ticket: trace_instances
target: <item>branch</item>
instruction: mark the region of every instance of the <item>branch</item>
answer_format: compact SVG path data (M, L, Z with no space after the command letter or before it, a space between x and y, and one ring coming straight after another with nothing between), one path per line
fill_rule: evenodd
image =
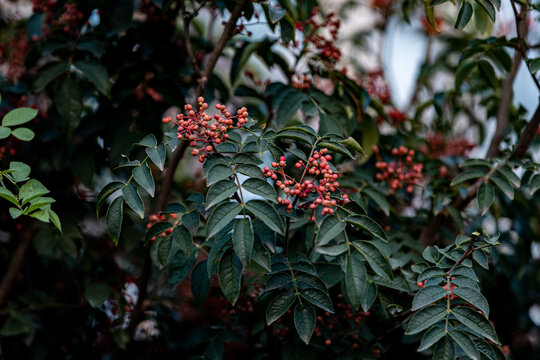
M454 270L457 267L463 263L463 261L471 255L474 251L473 245L477 238L478 238L479 234L479 233L474 232L476 233L473 233L470 241L466 250L463 254L451 268L447 271L447 275L450 275Z
M540 104L536 110L531 120L527 125L519 139L514 152L511 156L520 159L524 157L532 141L536 135L538 129L540 125Z
M486 157L494 157L498 155L499 151L499 146L503 139L509 122L509 110L511 103L513 92L513 84L522 61L524 57L523 52L519 50L521 42L527 37L528 28L525 20L525 15L527 12L527 7L522 5L518 14L513 0L511 0L515 15L516 27L518 42L518 47L515 52L511 69L503 83L501 97L497 112L497 124L495 132L487 153Z
M236 5L224 29L223 33L211 54L202 72L200 70L192 51L189 34L189 25L193 17L202 7L206 1L190 16L184 16L184 36L186 44L186 50L191 61L194 71L198 77L197 97L202 96L206 88L210 76L229 39L232 37L236 28L236 23L242 12L247 0L239 0ZM137 302L133 311L128 330L130 340L132 340L137 326L145 308L148 292L148 284L150 280L152 271L152 261L150 255L150 246L145 247L145 256L141 273L138 283L139 295ZM179 163L183 156L188 146L188 141L182 141L174 152L168 168L165 172L157 205L157 212L162 211L167 204L172 188L173 178ZM182 10L185 10L185 1L181 2Z
M8 296L15 281L21 269L24 262L25 257L30 247L33 232L26 231L22 233L22 234L14 254L13 255L10 263L0 285L0 309L2 309L5 301Z
M219 58L228 41L233 35L236 28L236 23L242 12L248 0L238 0L231 14L229 19L224 28L222 35L215 46L206 64L199 80L199 85L197 91L197 96L202 96L206 88L208 81Z

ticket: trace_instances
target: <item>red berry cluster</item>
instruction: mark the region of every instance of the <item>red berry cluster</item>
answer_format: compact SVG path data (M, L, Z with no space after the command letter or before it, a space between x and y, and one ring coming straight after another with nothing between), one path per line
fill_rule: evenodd
M335 12L329 12L322 21L318 21L319 8L315 7L312 12L311 17L306 21L306 25L311 27L311 32L304 38L304 46L307 46L308 42L312 43L317 49L315 52L323 61L328 68L333 68L335 63L341 58L341 51L335 44L341 23L340 20L335 18ZM320 34L315 34L315 32L320 29L325 29L329 34L329 36L325 36ZM297 24L295 28L304 30L302 24Z
M65 33L69 33L74 36L78 35L81 27L84 22L84 14L76 8L76 3L68 3L64 4L63 10L56 19L56 13L57 1L45 0L32 0L34 12L40 12L44 14L44 19L42 29L43 36L45 37L50 34L50 27L54 27L61 28Z
M174 213L169 213L171 214L153 214L149 216L149 221L146 225L146 228L149 229L155 224L162 221L169 221L175 226L181 222L182 221L178 219L178 215ZM166 237L166 236L171 234L174 228L170 228L157 235L150 239L153 241L157 240L157 237Z
M365 88L369 95L371 97L379 99L382 103L386 104L391 101L391 92L390 87L388 83L385 78L382 70L376 70L368 73L361 81L361 85Z
M389 194L393 195L397 189L405 188L408 193L412 193L414 185L417 185L422 178L422 174L423 164L413 162L413 158L415 154L414 150L410 150L403 146L392 149L392 155L398 157L397 161L386 162L382 160L379 149L375 144L372 149L376 155L378 160L375 165L379 171L376 175L377 180L387 182L390 186Z
M438 132L427 135L427 145L421 145L420 150L429 157L433 159L438 159L442 157L455 156L466 157L469 151L477 146L463 137L455 138L446 138L441 132Z
M16 83L22 75L24 75L26 71L25 60L26 55L29 50L28 39L27 35L25 31L18 31L15 36L9 38L6 43L0 43L0 65L5 65L1 67L0 73L10 81Z
M403 123L407 120L407 114L397 109L394 108L390 110L389 109L388 114L391 120L393 126L397 126L398 124Z
M314 220L313 215L318 205L323 206L322 215L333 214L334 210L338 203L344 203L348 202L348 198L347 194L342 194L340 199L333 199L332 194L340 191L340 185L337 180L339 175L333 172L330 167L328 161L332 159L331 155L327 154L328 149L324 148L319 151L314 151L312 156L309 157L306 164L301 160L295 163L295 167L304 169L302 177L299 182L285 173L286 157L282 156L279 162L272 162L271 166L278 169L276 170L265 167L262 171L264 176L275 180L277 185L286 195L285 199L279 197L278 202L286 206L286 210L289 214L292 210L295 201L290 199L295 196L299 198L306 198L313 193L317 195L316 200L301 205L298 207L312 210L310 220ZM306 175L311 176L310 180L304 180ZM279 174L283 180L277 180Z
M232 116L226 109L225 105L216 104L216 109L220 111L220 114L215 114L213 117L205 112L209 105L205 102L203 97L198 97L199 107L198 112L190 104L183 106L188 115L179 114L174 118L170 116L163 118L162 122L166 124L171 123L177 126L177 138L189 141L190 146L196 148L192 150L192 156L198 156L199 161L203 162L214 149L214 145L217 145L227 140L229 136L227 133L228 129L234 128L234 119L237 120L236 127L241 128L248 120L248 114L247 110L244 106L238 110L236 115Z

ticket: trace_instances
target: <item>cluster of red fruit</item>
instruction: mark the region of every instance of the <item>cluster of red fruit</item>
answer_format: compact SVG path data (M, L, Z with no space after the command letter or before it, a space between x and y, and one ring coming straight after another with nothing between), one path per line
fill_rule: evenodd
M6 43L0 43L0 65L5 65L2 69L1 74L12 82L17 82L20 77L25 74L26 70L25 62L25 58L29 48L27 35L25 31L18 31L15 36L11 37Z
M227 133L228 129L234 128L234 119L237 119L236 126L240 129L248 120L248 114L247 110L244 106L238 110L236 115L232 116L226 109L225 105L216 104L216 109L220 111L220 114L215 114L213 117L205 112L209 105L205 102L203 97L198 97L199 107L198 112L190 104L183 106L188 115L179 114L174 118L170 116L163 118L162 121L165 124L171 123L177 126L177 138L189 141L190 146L196 148L192 150L192 156L198 156L199 161L203 162L214 149L214 145L220 144L227 140L229 136Z
M349 201L347 194L342 194L340 199L332 198L333 193L340 191L340 185L337 180L339 175L333 172L330 167L328 161L332 159L331 155L327 154L328 149L324 148L319 151L314 151L312 156L309 157L307 163L301 160L295 163L295 168L304 168L304 172L299 182L292 177L286 174L284 169L286 165L286 156L281 156L279 162L272 162L271 166L278 169L276 170L265 167L262 171L264 176L275 180L277 185L286 195L285 199L279 197L278 202L286 206L286 210L289 214L293 208L294 200L290 201L292 197L297 196L299 199L306 198L312 194L317 194L315 200L300 205L299 208L309 209L312 211L310 220L314 220L313 215L318 205L323 206L322 215L333 214L335 207L339 204L345 203ZM303 180L307 173L311 176L311 180ZM279 174L283 180L277 180Z
M389 194L393 195L397 189L405 188L408 193L412 193L414 188L422 178L422 174L423 164L413 162L413 158L415 154L414 150L402 146L392 149L392 155L398 157L397 161L386 162L382 160L379 149L375 144L372 149L376 155L378 160L375 165L379 171L376 175L377 180L386 182L390 185Z
M372 0L371 4L373 8L374 8L379 11L386 17L390 15L392 11L391 12L393 3L396 1L392 0Z
M311 30L304 40L304 46L307 46L308 41L316 47L316 53L325 63L327 67L331 69L334 65L341 57L341 50L333 43L336 41L339 29L341 24L340 20L335 18L335 12L329 12L325 17L322 22L318 21L317 16L319 13L318 7L315 7L312 12L311 17L306 21L306 25L311 26ZM320 29L325 29L329 34L329 36L325 36L320 34L315 34L315 32ZM300 23L295 26L303 30L303 27Z
M463 137L457 138L445 138L443 134L438 132L427 135L427 145L421 145L420 150L429 157L433 159L438 159L442 157L455 156L466 157L469 151L477 146Z
M369 96L378 99L385 104L389 103L391 100L391 92L390 87L388 83L385 78L382 70L378 70L367 73L360 82L367 92L368 92Z
M451 283L450 286L450 288L448 288L448 283L446 283L446 284L442 286L442 288L450 293L450 300L452 300L457 297L455 296L457 295L452 294L452 291L457 288L457 286ZM425 287L426 281L425 279L423 282L418 282L417 285L420 289L421 288ZM455 278L456 277L451 277L451 280L454 280ZM446 299L446 296L445 297Z
M76 3L65 3L63 10L57 18L55 18L55 9L57 5L57 1L51 0L33 0L33 12L40 12L44 14L44 19L42 28L42 32L44 37L48 36L50 32L50 27L57 27L62 29L65 33L69 33L72 35L78 35L84 19L84 14L76 8Z
M178 215L174 213L169 213L171 214L153 214L149 216L149 221L146 225L146 228L149 229L155 224L159 222L165 221L169 221L171 223L175 226L179 224L181 220L178 219ZM153 241L157 240L157 237L166 237L166 236L171 234L174 228L170 228L157 235L150 239Z

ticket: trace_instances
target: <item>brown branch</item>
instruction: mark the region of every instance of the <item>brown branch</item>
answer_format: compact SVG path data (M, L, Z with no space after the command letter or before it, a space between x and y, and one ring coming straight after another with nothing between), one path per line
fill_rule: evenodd
M215 46L214 49L210 55L199 80L199 85L197 91L197 96L202 96L206 88L209 79L218 60L221 55L223 50L236 29L236 23L242 12L248 0L238 0L231 14L229 19L224 28L222 35Z
M447 275L450 275L458 266L462 264L464 260L470 256L474 251L474 243L477 239L479 235L479 233L473 233L470 241L466 250L463 254L456 262L447 272Z
M33 232L29 231L24 231L21 235L19 242L15 251L13 255L10 263L0 285L0 309L2 309L5 301L6 300L17 277L21 269L24 262L25 257L30 247Z
M192 51L189 33L189 26L192 18L202 7L206 1L194 13L189 16L184 16L184 36L186 44L186 49L190 58L194 71L198 78L197 98L203 95L208 83L208 79L212 72L228 41L233 35L236 28L236 23L242 12L242 11L248 0L239 0L231 14L230 18L226 24L222 35L213 50L202 72L200 70ZM145 256L141 273L138 282L139 294L128 328L129 337L132 341L137 326L146 306L148 291L148 284L150 280L152 271L152 260L150 256L150 246L145 247ZM188 145L188 141L182 141L174 152L168 168L164 174L164 179L161 186L160 195L156 207L158 212L163 210L167 204L172 190L172 185L175 173L179 163L183 157ZM181 5L185 12L185 4L182 0Z
M512 157L520 159L524 157L532 141L536 135L538 129L540 125L540 104L536 110L531 120L527 125L519 139Z
M509 120L509 109L510 109L513 92L513 84L523 58L523 54L520 50L515 50L512 66L502 86L501 97L497 112L497 123L495 132L487 153L486 157L494 157L498 155L499 151L499 146L505 135ZM527 10L527 6L521 6L520 12L515 14L518 42L527 36L528 29L525 21L523 21Z

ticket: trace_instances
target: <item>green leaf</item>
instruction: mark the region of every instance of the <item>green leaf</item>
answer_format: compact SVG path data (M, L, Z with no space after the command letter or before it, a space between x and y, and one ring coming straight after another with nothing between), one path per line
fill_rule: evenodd
M74 63L74 66L80 70L86 77L96 88L101 93L108 97L110 96L110 91L111 85L109 81L109 77L107 69L102 65L95 61L78 61Z
M324 245L328 243L341 233L346 227L346 222L342 221L336 216L327 215L324 218L317 232L317 245L320 246Z
M266 282L265 291L269 291L277 289L282 287L286 285L290 285L292 281L292 278L290 273L286 271L282 272L279 272L271 275Z
M456 29L463 29L469 22L472 16L473 12L473 8L471 4L467 1L463 1L460 8L456 21L455 26Z
M367 279L366 274L366 270L363 262L354 256L348 255L345 259L345 286L347 293L349 299L354 309L357 310L361 303L361 297L364 290L366 286Z
M244 265L250 264L253 248L254 238L252 226L250 218L245 217L247 218L237 219L234 226L233 233L232 237L234 250L237 255Z
M470 75L475 68L476 66L476 61L462 61L464 62L460 62L456 70L455 75L455 87L456 89L460 89L461 85ZM462 8L463 10L463 5Z
M22 141L29 141L33 139L35 135L35 133L31 130L27 128L16 128L11 131L11 134L18 139Z
M405 334L410 335L418 333L426 329L442 320L447 316L447 312L445 307L438 305L431 305L420 310L415 313L412 317L408 324Z
M241 187L252 193L256 195L262 196L262 197L275 203L277 203L277 194L273 186L272 186L265 180L260 179L256 178L251 178L244 181L241 185Z
M173 287L174 287L184 280L184 279L189 273L191 268L196 260L196 256L187 257L184 252L180 251L176 251L173 255L170 261L167 269L168 277L168 284Z
M230 249L225 252L220 261L218 267L218 276L221 288L226 298L234 305L238 298L240 292L241 286L242 264L233 251Z
M240 164L237 169L237 172L252 178L256 178L265 179L264 175L262 173L261 168L255 165L251 164Z
M490 0L475 0L485 11L493 22L495 22L496 12L494 5L492 4Z
M462 350L473 360L480 360L480 355L476 347L470 337L465 333L461 331L457 330L450 329L448 333L449 335Z
M390 212L390 208L389 204L387 200L382 194L375 190L370 188L368 188L363 190L363 194L364 193L384 212L386 216L389 216Z
M495 175L490 176L490 180L511 200L515 199L514 198L514 189L512 184L507 180L503 177L497 174L493 174Z
M539 188L540 190L540 174L535 174L531 179L528 186L531 194L532 196Z
M336 153L337 153L348 156L349 158L354 159L354 156L347 148L336 142L322 142L317 145L321 149L326 148Z
M494 69L492 65L489 61L481 59L482 60L479 60L477 64L478 68L480 74L489 85L493 88L497 88L498 86L498 80Z
M294 311L294 323L297 330L298 335L306 345L308 345L313 333L315 327L316 321L316 314L315 309L310 305L305 303L303 304L296 304Z
M422 338L419 348L416 350L419 352L426 350L432 346L445 336L446 333L445 333L443 328L439 326L436 326L426 331Z
M472 305L480 310L487 316L489 316L489 305L485 297L479 292L473 289L469 288L459 288L459 287L451 291L453 294Z
M359 143L353 138L352 137L348 137L347 139L340 141L340 145L341 144L352 150L357 152L364 156L366 156L366 155L363 149Z
M182 251L189 257L191 256L192 248L192 234L185 226L181 225L174 228L172 232L172 240L175 245L179 247L181 251Z
M159 235L167 230L172 228L173 226L174 225L168 222L158 222L153 225L148 230L145 236L145 242L149 241L154 237Z
M151 171L147 164L142 164L142 165L134 168L132 172L134 180L152 197L154 197L155 190L155 186L154 179L152 175Z
M104 303L107 299L111 291L110 287L104 283L99 283L87 282L85 286L84 293L85 298L86 298L91 306L95 308L99 306Z
M441 299L449 293L440 286L427 286L421 289L420 289L413 299L412 306L411 310L414 311L424 307Z
M149 157L154 164L162 171L163 171L166 158L166 151L165 146L162 142L156 147L148 147L146 148L146 152Z
M11 175L15 181L19 182L28 179L28 175L30 175L30 171L32 170L29 166L24 163L17 161L13 161L9 163L9 169L12 170Z
M164 214L169 214L173 213L177 214L186 213L186 207L179 203L171 203L170 205L169 203L161 213Z
M19 205L18 201L14 194L9 190L8 189L1 186L0 187L0 197L10 202L14 205L18 207Z
M234 171L228 166L224 164L218 163L214 165L208 170L206 184L207 182L207 186L210 186L218 182L218 181L227 179L234 174ZM260 170L259 168L259 172L261 172Z
M478 190L476 198L477 204L481 211L482 216L487 212L494 201L495 197L495 193L492 185L485 182L483 182L480 186Z
M469 278L478 282L479 280L475 273L471 268L461 265L460 265L453 270L450 275L453 276L457 276L461 275Z
M3 139L8 137L11 133L11 129L7 127L0 127L0 139Z
M271 23L276 23L282 19L285 15L286 14L286 10L284 8L280 7L276 7L272 5L273 6L268 6L269 15Z
M463 172L457 175L452 181L450 185L455 186L463 182L473 179L483 177L485 174L485 170L479 169L469 169L471 170L466 170Z
M99 193L96 199L96 216L99 216L99 211L106 199L112 194L116 191L123 187L125 184L121 182L112 182L103 187L103 188Z
M19 108L12 110L5 115L2 121L2 126L15 126L23 124L28 122L36 117L38 113L37 109L28 108Z
M79 83L74 77L66 77L59 84L55 93L55 104L59 113L66 121L70 132L76 129L80 122L83 109L83 94Z
M213 210L209 217L207 225L207 238L210 238L216 234L233 220L238 214L241 211L242 207L241 205L233 202L227 202L217 205Z
M25 334L29 334L34 330L34 325L29 315L27 314L14 314L14 316L8 318L5 322L0 332L0 335L3 337L16 336Z
M495 343L499 344L498 338L496 333L490 321L482 315L476 311L467 306L461 306L453 309L452 313L456 318L461 323L477 333L480 334Z
M11 135L15 136L18 139L22 141L29 141L33 139L36 134L31 130L26 128L18 128L11 131Z
M296 130L287 130L279 132L277 135L276 133L276 138L284 138L307 143L311 145L314 143L314 138L311 136L307 134L302 131Z
M19 199L22 205L24 205L32 200L48 193L49 193L49 190L45 188L43 184L37 180L33 179L29 179L20 189L19 192Z
M228 198L238 190L236 183L230 180L220 180L213 185L208 191L206 198L206 204L205 208L208 210L213 206Z
M251 212L254 216L258 217L261 221L271 229L281 235L285 234L284 233L284 226L280 216L274 208L269 204L264 201L260 200L251 200L245 204L246 209Z
M294 41L295 36L295 32L294 23L290 20L288 19L291 17L285 16L284 18L279 21L280 27L281 37L284 43L287 44L292 41ZM279 122L279 120L281 118L277 118ZM300 103L302 102L301 100Z
M466 160L462 162L459 166L460 168L482 166L480 167L485 167L489 169L492 167L492 161L491 161L484 159L466 159Z
M433 356L433 360L455 360L455 352L453 344L449 337L445 336L444 338L437 343L434 349Z
M122 193L128 206L136 213L137 213L142 220L144 217L144 205L138 191L137 187L132 183L128 184L122 188Z
M161 266L165 266L168 262L173 252L172 239L170 236L169 236L162 238L158 239L157 246L157 256L158 260L161 265Z
M345 219L346 222L354 225L360 227L368 232L373 236L383 241L384 242L388 242L387 236L381 227L372 219L367 216L363 215L356 216L350 216Z
M182 221L183 225L187 227L194 236L197 232L199 225L200 221L198 212L194 210L190 212L183 215L182 217Z
M138 142L133 145L133 146L152 147L156 147L157 145L157 141L154 135L152 134L148 134L150 135L147 135L142 139Z
M330 299L326 292L313 288L309 288L307 289L302 289L300 292L301 297L305 299L314 305L324 310L333 314L334 312L331 300Z
M9 213L12 219L16 219L22 215L24 213L19 209L14 207L10 207L9 209Z
M210 287L210 279L206 270L207 264L207 260L203 260L196 265L192 272L190 277L190 281L191 291L196 301L200 303L203 303L208 294Z
M50 63L44 66L39 72L33 83L33 86L37 93L44 90L47 85L54 80L66 72L68 68L68 64L65 62L60 62L58 63Z
M40 196L30 201L30 206L24 211L28 213L29 213L35 210L42 208L55 202L56 200L52 198L48 197L42 197Z
M392 268L387 258L380 251L376 246L369 242L365 241L353 241L352 244L353 246L366 260L375 273L385 278L389 279L393 278Z
M368 280L364 289L364 290L361 295L361 305L364 312L367 312L371 307L375 301L377 297L377 291L378 293L377 287L374 281L374 280L368 278Z
M318 276L316 276L306 273L299 273L295 275L295 277L297 282L300 282L312 287L320 290L325 292L327 291L327 287L326 286Z
M296 298L295 293L291 291L287 291L278 295L272 299L268 305L266 312L266 318L267 326L271 324L282 316L293 304Z
M510 169L506 167L500 167L496 170L505 177L514 187L519 189L521 185L521 181L519 177Z
M431 267L422 271L419 275L417 279L417 282L422 282L428 279L435 277L446 277L446 273L444 271L437 267Z

